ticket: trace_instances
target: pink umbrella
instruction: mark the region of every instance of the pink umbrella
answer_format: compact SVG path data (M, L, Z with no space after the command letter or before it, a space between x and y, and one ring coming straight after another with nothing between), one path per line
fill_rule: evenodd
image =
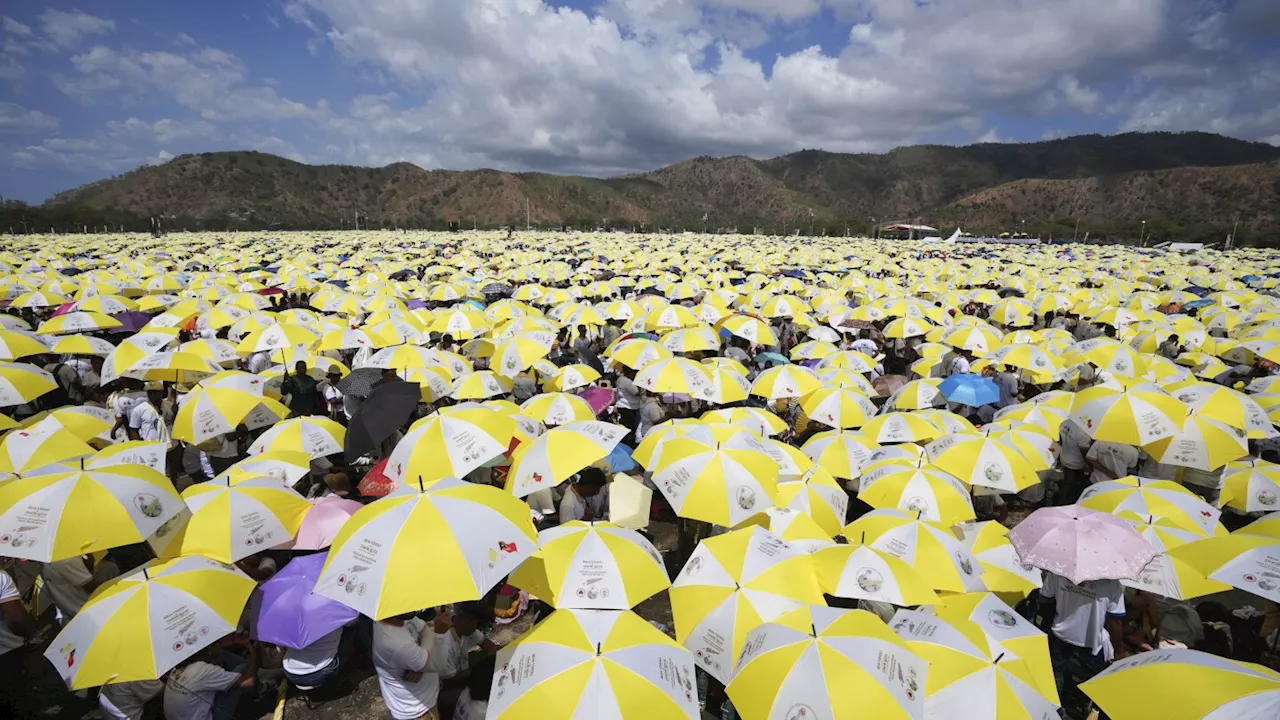
M1066 578L1074 583L1103 579L1136 579L1143 568L1159 553L1147 540L1140 536L1135 526L1115 516L1075 505L1038 509L1016 526L1007 536L1022 562Z
M615 396L613 391L607 388L597 387L592 387L583 391L579 396L589 404L597 416L606 409L614 402Z
M363 507L361 503L336 496L328 496L312 501L313 507L305 516L294 542L293 549L302 550L317 550L328 548L332 543L338 532L351 515Z

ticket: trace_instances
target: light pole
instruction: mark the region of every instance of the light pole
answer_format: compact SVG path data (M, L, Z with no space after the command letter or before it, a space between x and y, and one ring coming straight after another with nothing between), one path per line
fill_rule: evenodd
M1147 223L1147 220L1142 220L1141 224L1140 241L1140 247L1145 248L1145 227Z
M473 214L473 232L478 230L478 225L477 216Z
M1077 241L1079 224L1080 221L1078 216L1075 221L1075 228L1073 232L1073 242Z
M878 238L878 223L877 218L868 216L873 225L873 240Z
M1238 227L1239 217L1238 213L1234 215L1232 232L1228 240L1227 249L1231 249L1234 245L1236 240L1236 235Z

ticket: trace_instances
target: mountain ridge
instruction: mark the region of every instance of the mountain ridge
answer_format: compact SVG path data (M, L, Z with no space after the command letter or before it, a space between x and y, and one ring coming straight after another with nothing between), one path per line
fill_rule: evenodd
M1067 220L1080 219L1097 236L1125 236L1143 219L1170 239L1200 236L1221 238L1223 224L1238 216L1241 227L1254 235L1280 231L1280 148L1204 132L1078 136L1034 143L906 146L880 154L803 150L762 161L744 156L690 158L652 171L602 178L490 169L464 170L424 169L403 161L376 168L342 165L309 165L252 150L194 153L56 194L38 209L50 213L123 212L141 217L164 216L175 227L290 227L319 229L369 225L417 227L525 225L594 227L598 225L697 229L731 227L776 232L809 229L869 231L872 225L894 220L957 224L976 231L1026 230L1035 234L1060 233Z

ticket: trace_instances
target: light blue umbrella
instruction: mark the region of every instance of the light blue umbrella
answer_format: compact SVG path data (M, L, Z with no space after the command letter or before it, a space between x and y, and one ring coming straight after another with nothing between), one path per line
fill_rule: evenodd
M975 374L958 374L947 378L939 385L939 390L948 401L963 405L976 407L996 402L1001 398L999 388L991 379Z

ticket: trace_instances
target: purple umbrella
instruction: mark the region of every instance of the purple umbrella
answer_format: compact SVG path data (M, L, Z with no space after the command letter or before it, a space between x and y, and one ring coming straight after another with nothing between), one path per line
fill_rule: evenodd
M1021 562L1056 574L1078 584L1084 581L1106 579L1136 579L1141 571L1159 552L1140 535L1134 525L1116 516L1075 505L1039 508L1016 526L1007 536Z
M295 558L260 588L261 598L254 635L258 640L300 650L358 617L357 611L329 598L313 593L318 576L327 558L327 552Z
M415 298L409 300L406 305L407 309L412 310L426 308L428 304L425 300Z
M109 333L135 333L139 331L153 319L152 315L148 313L139 311L126 312L113 314L111 317L119 321L122 325L110 329Z

